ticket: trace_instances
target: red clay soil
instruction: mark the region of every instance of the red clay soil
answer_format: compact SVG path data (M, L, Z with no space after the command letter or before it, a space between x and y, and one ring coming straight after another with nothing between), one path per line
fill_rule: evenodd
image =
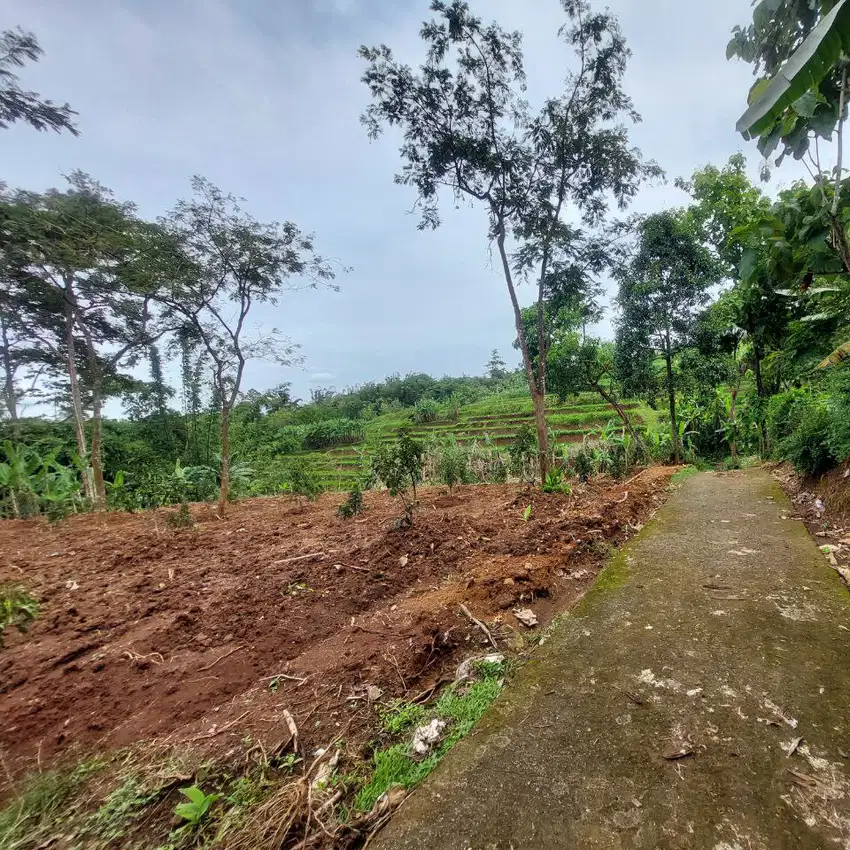
M386 493L366 493L364 514L347 522L336 515L340 494L301 506L289 499L254 499L232 506L222 521L206 506L194 506L195 527L174 531L165 524L166 511L80 516L55 525L34 521L0 521L0 581L20 584L39 600L43 612L25 636L6 631L6 647L0 651L0 745L7 767L17 774L62 756L113 748L148 739L222 748L247 733L272 747L281 735L281 710L289 708L308 744L320 744L363 721L367 685L380 689L383 699L417 694L439 683L460 659L486 646L485 634L459 611L460 602L490 626L500 648L517 641L521 627L510 610L518 605L534 609L543 625L581 596L604 560L607 542L618 545L662 502L670 469L652 467L626 483L600 480L576 488L572 496L524 492L515 484L423 489L413 529L395 530L398 507ZM529 522L522 517L526 504L534 504ZM271 687L270 676L286 674Z

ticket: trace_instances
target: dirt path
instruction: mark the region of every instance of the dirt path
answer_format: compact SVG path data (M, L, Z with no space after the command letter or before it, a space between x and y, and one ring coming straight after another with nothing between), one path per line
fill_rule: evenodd
M687 480L653 521L605 572L594 590L522 670L472 735L460 743L371 846L375 850L530 850L534 848L710 848L714 850L760 850L770 848L850 848L850 596L793 513L788 502L766 472L701 474Z

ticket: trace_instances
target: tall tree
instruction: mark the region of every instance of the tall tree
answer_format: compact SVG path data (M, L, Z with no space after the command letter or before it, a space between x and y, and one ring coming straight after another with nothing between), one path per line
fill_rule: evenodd
M638 219L636 226L637 245L632 259L618 270L619 287L620 324L641 341L642 346L652 346L664 360L674 460L677 464L682 459L676 410L676 390L674 374L674 359L691 334L701 308L706 305L710 297L709 289L722 280L722 270L706 247L702 245L686 218L680 211L666 211Z
M385 126L399 126L404 134L400 151L403 166L395 181L416 188L422 211L422 228L439 226L438 204L440 189L445 187L456 197L481 205L488 214L488 237L495 241L514 316L515 327L536 419L541 477L548 471L548 438L545 413L546 372L545 355L535 367L528 348L516 286L519 278L533 280L537 290L538 347L545 352L547 334L545 300L552 277L581 267L589 237L573 220L593 227L602 221L611 197L621 207L627 204L644 178L661 173L653 163L645 164L638 150L629 146L627 130L616 121L640 119L621 87L629 53L615 18L609 12L593 13L585 0L561 0L568 22L560 32L576 54L576 69L568 75L562 93L545 101L537 114L532 116L525 98L526 85L520 32L505 32L498 24L484 25L463 0L432 0L431 9L437 16L423 25L420 34L426 46L426 60L417 70L397 61L389 47L361 47L360 54L368 66L363 78L374 99L362 118L372 139L378 137Z
M309 286L332 285L335 274L330 264L315 252L313 239L291 222L260 223L241 208L238 200L199 176L192 180L193 197L179 201L164 224L177 250L172 257L173 285L161 297L166 307L180 317L187 333L202 347L211 365L214 395L220 417L220 445L221 453L219 511L223 516L228 501L230 481L230 413L239 396L246 363L251 358L270 359L286 366L292 363L296 347L274 328L261 336L250 336L247 323L252 307L258 303L276 305L282 292L300 289L298 281Z
M51 190L45 193L18 192L7 202L4 239L5 272L36 306L41 315L52 314L49 322L42 320L39 329L50 336L43 337L45 363L64 361L79 458L84 470L84 492L96 508L105 508L106 494L102 460L102 410L108 388L121 367L128 365L166 329L154 320L152 293L157 284L156 272L148 257L149 227L136 217L134 205L116 201L110 192L87 175L77 171L70 176L67 191ZM86 408L91 408L90 441L86 433Z
M6 129L13 123L23 121L37 130L52 130L59 132L66 130L76 136L80 134L72 119L77 114L67 103L59 107L49 100L43 100L37 92L22 90L16 69L23 68L27 61L36 62L42 57L43 51L34 34L19 28L0 32L0 129Z
M734 291L723 302L723 309L712 314L716 320L720 316L730 325L727 335L737 327L752 346L752 362L759 399L766 395L762 374L762 363L769 348L776 344L787 322L787 301L778 292L798 272L770 261L772 253L788 261L787 242L784 249L768 234L779 225L775 206L747 177L745 159L741 153L732 156L723 168L708 166L695 172L689 181L679 180L677 185L689 193L694 201L685 214L696 228L703 242L709 246L721 264L724 275L734 282Z

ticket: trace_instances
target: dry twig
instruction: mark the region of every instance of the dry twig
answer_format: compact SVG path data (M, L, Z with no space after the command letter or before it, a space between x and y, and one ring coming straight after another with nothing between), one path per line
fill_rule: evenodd
M474 617L464 603L460 603L459 607L462 613L467 617L485 634L489 641L496 650L498 646L490 631L481 621Z
M226 658L238 651L244 648L244 646L240 645L222 655L209 664L203 667L199 668L197 672L204 672L210 669Z

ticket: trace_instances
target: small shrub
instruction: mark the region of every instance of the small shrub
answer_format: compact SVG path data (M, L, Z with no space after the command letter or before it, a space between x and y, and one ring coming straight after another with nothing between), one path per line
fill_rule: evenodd
M836 464L837 460L830 448L830 433L832 422L829 412L825 407L815 403L806 404L805 413L796 408L794 409L800 415L796 426L789 436L780 442L778 449L779 456L791 462L798 471L813 474L825 472Z
M201 823L211 807L222 795L217 793L207 795L197 785L185 788L181 788L180 793L187 797L189 802L176 805L174 811L176 816L186 821L188 825L194 827Z
M424 465L424 454L421 444L414 440L406 429L402 429L395 444L382 444L372 458L372 468L375 476L387 486L391 496L397 497L401 500L404 512L397 522L399 527L412 525L414 508L416 501L416 486L422 479L422 472ZM412 499L408 489L412 489Z
M350 519L362 512L363 508L363 499L360 487L357 484L349 493L345 502L339 507L337 512L339 516L345 519Z
M534 483L538 448L536 435L530 425L524 423L519 430L513 442L508 449L511 472L516 475L523 481Z
M324 490L314 471L304 461L296 461L288 465L284 471L284 491L296 497L300 501L303 497L310 501L315 501Z
M13 627L22 633L26 632L30 623L38 617L39 607L37 601L21 588L17 586L8 585L0 587L0 648L3 644L3 632L8 627Z
M559 467L553 467L547 474L541 488L543 492L553 494L553 493L570 494L571 490L569 483L565 481L565 474L563 469Z
M587 483L594 472L594 463L591 453L584 444L572 458L572 467L577 478L583 483Z
M187 503L183 502L176 511L170 511L166 516L166 524L169 528L176 529L188 528L193 526L195 522Z

